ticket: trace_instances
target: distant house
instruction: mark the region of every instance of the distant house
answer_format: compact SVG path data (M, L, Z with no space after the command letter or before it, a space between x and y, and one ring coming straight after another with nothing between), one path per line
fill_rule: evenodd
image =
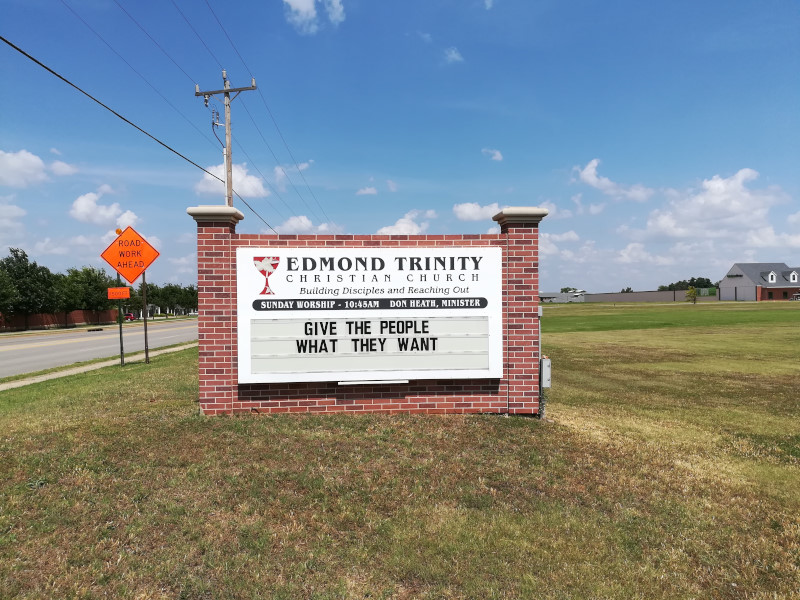
M789 300L800 293L800 267L789 267L784 263L735 263L719 284L720 300L743 300L756 301L779 300Z

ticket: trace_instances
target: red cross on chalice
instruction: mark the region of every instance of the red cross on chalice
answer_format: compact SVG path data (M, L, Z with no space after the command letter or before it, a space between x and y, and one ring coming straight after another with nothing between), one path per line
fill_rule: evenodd
M279 262L279 257L254 257L253 260L255 266L261 274L265 276L265 284L264 288L260 294L263 295L272 295L274 294L269 285L269 276L278 268Z

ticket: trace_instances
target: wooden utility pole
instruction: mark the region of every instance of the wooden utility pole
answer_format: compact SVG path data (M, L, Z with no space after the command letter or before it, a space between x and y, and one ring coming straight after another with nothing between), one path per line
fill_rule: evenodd
M195 96L204 96L205 106L208 106L208 100L212 95L223 94L224 98L225 122L225 146L224 151L226 175L226 202L228 206L233 206L232 169L231 142L232 144L231 127L231 114L230 107L231 101L237 97L242 91L257 90L255 78L251 78L251 86L247 87L231 88L225 69L222 73L224 85L224 89L209 91L200 91L199 85L196 85ZM236 93L232 98L231 93Z

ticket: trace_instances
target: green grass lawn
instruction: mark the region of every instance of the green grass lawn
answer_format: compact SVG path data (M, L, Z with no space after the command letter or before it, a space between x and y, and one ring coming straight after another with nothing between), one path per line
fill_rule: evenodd
M797 598L800 591L800 305L700 305L546 306L543 319L545 352L553 359L553 385L546 408L550 421L492 416L388 416L374 415L202 417L197 415L197 349L153 358L152 363L110 368L0 393L0 598L757 598Z

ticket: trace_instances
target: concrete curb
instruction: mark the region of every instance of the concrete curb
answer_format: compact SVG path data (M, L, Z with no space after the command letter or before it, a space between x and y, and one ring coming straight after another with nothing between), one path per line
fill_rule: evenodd
M70 368L28 378L22 379L0 384L0 392L6 390L21 387L32 384L76 374L82 373L110 366L119 365L119 358L117 358L82 366ZM149 354L151 357L182 350L198 346L198 341L169 348L150 350ZM133 362L140 362L144 360L144 352L139 352L126 356L126 364Z

